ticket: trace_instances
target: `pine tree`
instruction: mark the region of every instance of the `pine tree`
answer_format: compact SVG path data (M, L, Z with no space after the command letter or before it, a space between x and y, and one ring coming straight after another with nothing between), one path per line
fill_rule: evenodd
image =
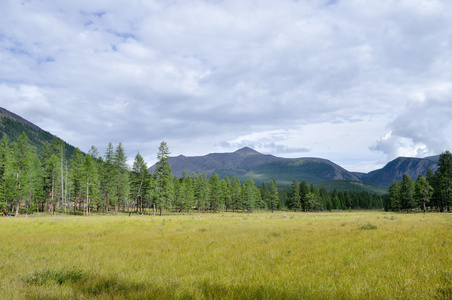
M232 201L232 196L231 183L227 175L225 178L221 181L222 189L222 201L224 209L226 209L226 211L231 207Z
M414 208L414 194L415 184L413 180L406 174L404 174L403 177L400 187L399 192L401 205L402 209L406 209L407 212L413 208Z
M127 159L122 143L119 143L115 150L113 160L113 164L115 171L115 214L117 214L119 210L121 203L125 203L128 198L128 187L129 189L128 180Z
M422 208L425 214L426 210L426 204L430 202L430 199L432 195L433 189L428 182L425 177L421 174L419 174L416 181L414 197L415 201L418 206L422 207Z
M437 204L440 211L449 211L452 204L452 152L446 151L440 155L438 164L438 168L435 174L435 183L434 187L435 191L435 197Z
M388 193L389 208L394 211L400 211L402 207L401 205L400 196L400 184L398 181L394 180L392 184L391 184L389 188Z
M83 168L83 190L86 192L85 197L85 205L84 214L89 216L90 212L90 207L92 201L95 205L99 196L98 183L99 179L98 178L98 170L96 160L89 154L85 156Z
M16 205L16 209L15 216L17 217L19 213L21 202L21 200L26 198L28 191L27 184L29 184L30 167L31 163L30 164L31 149L28 143L28 139L27 135L23 132L19 138L17 142L12 143L11 148L12 148L11 163L11 170L10 174L13 180L12 190L13 200L13 205Z
M202 208L202 212L204 213L206 208L208 195L208 181L206 177L206 173L204 172L198 175L196 181L196 195L197 209L199 213Z
M10 147L8 137L4 134L0 142L0 207L1 209L5 209L7 205L7 192L8 188L7 171L7 165L10 159Z
M273 214L274 210L279 202L279 195L276 183L276 182L274 179L270 181L269 189L270 197L270 204L272 211Z
M165 141L162 141L160 145L158 150L157 157L158 161L156 165L156 169L155 173L158 193L158 204L161 217L163 215L162 211L166 201L171 193L172 171L168 160L170 152L167 145Z
M299 185L300 204L302 209L305 211L307 211L309 207L309 204L307 198L308 193L310 192L309 187L306 181L302 180Z
M83 154L77 146L74 151L71 158L70 167L70 171L71 191L74 198L74 216L77 212L77 205L82 202L80 200L82 194L83 172L83 167L84 159Z
M134 200L136 204L136 211L143 214L143 199L149 191L149 181L148 177L150 176L148 170L147 165L140 153L138 152L136 156L134 161L130 179L130 187L131 195Z
M232 179L231 184L231 199L233 212L238 209L241 208L240 202L241 196L241 186L240 182L238 178L234 176Z
M300 196L299 191L299 186L297 180L298 179L293 179L291 191L291 208L295 210L296 211L301 208Z
M106 212L110 211L110 206L112 198L115 194L115 177L114 154L114 149L112 143L110 142L107 147L104 157L105 160L101 168L101 193L105 203Z
M221 196L221 189L220 191L221 184L220 180L217 174L214 172L209 178L209 190L208 188L209 193L208 198L214 213L216 213L218 208Z
M182 177L181 188L181 194L180 211L185 210L189 211L193 205L194 203L194 186L192 178L189 175L186 171L183 171Z
M249 178L242 187L242 198L243 208L246 208L249 213L251 213L256 206L256 203L260 197L260 193L258 188L256 186L252 178Z

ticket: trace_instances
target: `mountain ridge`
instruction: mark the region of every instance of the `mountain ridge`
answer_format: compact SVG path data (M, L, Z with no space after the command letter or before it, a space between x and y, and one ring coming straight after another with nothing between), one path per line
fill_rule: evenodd
M363 183L387 188L395 180L401 180L404 174L408 174L415 181L419 173L425 176L429 166L435 172L439 156L432 156L424 158L399 157L389 162L382 168L366 173L349 171L327 159L314 157L284 158L268 154L263 154L249 147L244 147L233 152L221 153L212 153L202 156L186 156L168 157L174 176L181 177L184 170L190 175L193 173L198 174L205 172L208 177L215 172L219 177L230 176L237 176L241 181L251 177L256 183L267 182L275 178L279 183L290 184L293 179L304 180L310 183L325 181L341 180L349 182ZM151 173L155 171L155 165L148 168Z

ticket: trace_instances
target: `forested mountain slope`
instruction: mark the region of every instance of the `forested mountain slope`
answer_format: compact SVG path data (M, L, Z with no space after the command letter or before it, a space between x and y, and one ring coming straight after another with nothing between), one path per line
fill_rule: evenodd
M27 134L30 144L36 148L39 154L42 150L45 142L50 142L54 139L54 135L40 128L34 124L15 114L5 109L0 107L0 140L5 134L10 141L16 141L23 131ZM69 160L73 153L75 148L58 138L56 138L59 142L63 142L65 146L65 155L67 160Z
M387 164L381 169L370 172L366 174L362 174L360 177L361 181L369 183L380 186L389 187L394 180L402 180L404 174L406 174L414 180L416 180L419 174L425 176L429 167L432 171L436 171L438 167L438 160L439 156L431 156L433 157L421 158L399 157L391 161Z
M298 180L304 180L308 182L315 182L327 180L359 180L354 174L348 171L328 160L319 158L282 158L271 155L264 155L250 148L246 147L231 153L212 153L204 156L188 157L184 156L170 157L169 161L175 176L181 176L184 170L190 174L195 173L197 174L205 172L208 176L215 172L221 178L226 175L229 177L235 176L242 180L252 177L256 183L266 183L275 178L279 184L290 184L295 177ZM150 168L151 173L155 171L155 165Z
M203 156L189 157L181 155L176 157L170 157L169 161L174 175L180 177L184 170L190 174L199 174L205 172L208 176L215 172L221 178L226 175L230 177L235 176L243 181L251 177L257 183L267 183L274 178L281 185L290 185L293 179L302 180L310 183L314 182L318 183L326 181L330 181L326 186L334 186L331 181L342 180L340 184L342 190L355 190L358 186L366 190L373 189L371 185L387 188L395 180L400 180L405 173L415 180L420 173L425 176L429 166L434 172L437 168L438 156L423 158L400 157L388 163L384 168L365 173L351 172L326 159L318 158L284 158L262 154L250 148L246 147L231 153L213 153ZM154 173L156 166L152 166L149 170ZM358 185L364 182L368 185Z

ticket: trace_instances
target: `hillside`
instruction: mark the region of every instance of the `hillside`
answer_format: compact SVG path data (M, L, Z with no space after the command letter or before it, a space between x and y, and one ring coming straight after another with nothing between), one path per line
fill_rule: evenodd
M0 107L0 140L5 134L10 141L16 141L20 135L24 132L26 133L29 139L30 144L37 149L38 153L41 152L46 141L51 142L54 137L52 134L40 128L34 124L15 114L5 109ZM65 155L67 160L69 160L75 148L63 141L65 146ZM60 141L62 139L56 138Z
M180 177L185 169L189 174L195 173L197 174L205 172L208 176L215 172L222 178L227 175L229 177L236 176L241 180L245 180L251 177L257 184L262 183L266 183L275 178L279 184L283 185L291 183L294 178L300 181L315 182L327 180L359 180L354 174L348 171L328 160L319 158L282 158L271 155L264 155L250 148L246 147L231 153L212 153L204 156L188 157L184 156L170 157L169 162L173 171L173 175ZM148 170L155 172L155 165Z
M393 180L402 180L404 174L406 174L416 181L418 174L426 175L428 168L431 168L434 172L438 167L438 162L439 156L432 156L434 157L420 158L400 157L395 159L384 166L382 169L376 170L366 174L362 174L360 177L361 181L373 184L375 185L387 187L392 184Z
M194 173L199 174L204 172L209 176L216 171L219 178L237 176L242 182L251 177L257 184L270 182L274 178L280 186L290 186L294 177L299 181L303 180L321 187L325 187L329 190L335 189L340 190L362 190L381 193L395 180L402 180L403 174L407 174L415 181L419 173L425 176L429 166L434 171L438 168L437 163L439 156L435 156L424 158L418 158L400 157L388 163L384 168L365 173L351 172L326 159L309 157L305 158L282 158L271 155L264 155L248 147L246 147L231 153L213 153L203 156L189 157L181 155L177 157L170 157L169 161L175 176L181 177L184 170L190 174ZM156 166L152 166L149 170L153 173Z

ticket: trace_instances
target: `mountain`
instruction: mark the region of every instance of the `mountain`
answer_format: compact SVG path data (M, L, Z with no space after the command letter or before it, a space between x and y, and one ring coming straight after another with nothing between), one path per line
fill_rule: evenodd
M380 186L388 187L392 184L393 180L402 180L404 174L406 174L416 181L419 174L425 176L429 167L433 171L437 171L439 156L431 156L433 157L421 158L399 157L391 161L381 169L370 172L366 174L360 174L362 175L357 177L364 182Z
M271 155L264 155L248 147L246 147L231 153L212 153L204 156L188 157L182 155L175 157L169 157L169 162L172 168L174 176L181 177L184 170L190 174L194 173L198 174L205 172L209 177L212 173L216 172L221 179L226 175L229 177L235 176L244 181L250 177L258 184L263 182L268 183L271 179L276 179L279 184L290 184L294 178L311 182L327 180L359 180L355 175L328 160L319 158L282 158ZM150 172L155 172L155 165L150 168Z
M184 170L190 174L194 173L199 174L204 172L209 176L215 171L221 179L226 175L230 178L236 175L242 182L251 177L257 184L270 182L273 178L277 181L278 185L287 186L291 184L293 179L303 180L309 183L314 183L319 187L324 187L328 190L364 190L383 194L394 180L401 180L404 173L416 180L419 173L425 176L429 166L434 172L438 167L438 156L423 158L400 157L390 162L381 169L366 173L351 172L326 159L309 157L303 158L282 158L271 155L264 155L248 147L246 147L231 153L213 153L203 156L189 157L181 155L176 157L168 157L174 176L181 177ZM155 172L155 165L149 169L151 173Z
M29 143L37 149L40 154L44 146L45 142L52 142L54 135L42 129L36 125L13 113L5 109L0 107L0 140L5 134L10 141L16 141L20 135L24 132L28 135ZM63 141L65 148L65 155L67 160L69 160L75 148ZM58 142L62 139L57 138Z

